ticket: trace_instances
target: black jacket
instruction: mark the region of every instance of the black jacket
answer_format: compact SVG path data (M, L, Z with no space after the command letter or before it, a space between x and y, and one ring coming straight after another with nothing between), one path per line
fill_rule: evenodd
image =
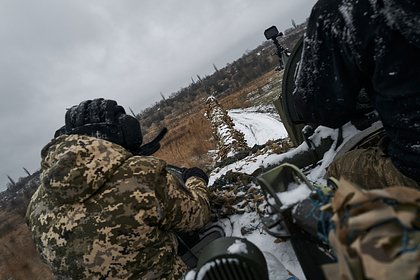
M394 164L402 173L420 182L420 5L418 0L320 0L313 9L310 17L294 96L297 107L305 121L336 128L357 117L356 98L361 89L365 88L372 101L372 106L377 110L390 140L388 152Z

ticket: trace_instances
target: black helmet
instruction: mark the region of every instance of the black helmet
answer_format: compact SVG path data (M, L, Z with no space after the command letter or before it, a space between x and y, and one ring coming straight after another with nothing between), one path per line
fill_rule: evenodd
M127 149L135 153L140 147L142 143L142 135L139 121L133 116L127 115L123 107L118 105L116 101L99 98L97 99L84 101L79 104L72 107L66 112L65 119L65 126L56 131L55 137L65 134L78 134L85 135L107 140L122 146Z

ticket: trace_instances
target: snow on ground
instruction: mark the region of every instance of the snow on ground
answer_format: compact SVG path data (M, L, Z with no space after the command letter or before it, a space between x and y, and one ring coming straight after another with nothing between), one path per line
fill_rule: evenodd
M235 128L243 133L244 133L245 139L249 147L253 147L255 144L260 145L265 144L269 140L273 140L287 137L287 132L283 125L279 120L280 119L272 114L262 112L255 107L245 109L239 109L229 110L228 114L232 119L235 124Z
M225 226L226 236L230 236L243 237L254 244L262 251L265 256L271 256L280 263L280 267L272 265L274 261L266 258L269 270L273 274L288 275L287 271L289 271L295 275L299 279L305 279L305 278L290 242L285 242L275 243L276 238L268 234L259 228L260 219L257 213L253 212L254 213L245 213L241 215L235 215L221 221ZM241 230L243 226L250 227L255 227L255 230L245 236L242 235ZM270 280L284 280L287 278L272 278L271 276Z
M260 217L256 212L239 215L235 215L221 221L225 226L226 236L231 236L244 237L255 244L265 255L271 273L276 273L276 276L271 275L270 280L277 279L285 279L284 276L289 274L286 269L300 279L305 279L305 278L290 242L275 243L276 238L263 231L260 225ZM287 137L287 133L281 121L270 113L266 113L259 111L255 108L230 110L228 113L235 124L235 128L242 132L245 136L248 146L265 144L269 140L273 140ZM249 161L243 160L230 165L210 175L210 186L218 178L225 174L230 170L239 170L244 173L251 174L253 171L261 166L263 161L270 157L270 155L262 155ZM251 233L244 236L241 232L241 228L245 226L248 228L256 228ZM267 160L273 164L276 160ZM273 155L275 159L280 155Z
M263 231L259 215L254 212L238 215L234 215L221 221L224 225L226 236L232 236L243 237L254 243L262 251L266 257L270 272L270 280L279 279L285 279L288 270L299 279L306 279L294 252L290 242L275 242L276 238L271 236ZM238 110L232 110L228 112L235 124L235 128L239 130L244 134L249 146L256 144L264 144L267 140L288 137L283 124L270 113L259 112L254 108ZM264 154L256 156L250 156L241 160L219 169L215 169L210 176L209 186L229 171L240 172L247 174L251 174L259 168L266 167L286 161L297 153L308 149L307 143L303 143L297 148L282 154ZM312 183L318 181L325 182L323 178L326 166L330 164L336 152L334 144L331 149L325 153L322 163L308 172L307 176ZM321 127L316 130L316 137L312 140L315 144L323 137L329 136L336 142L338 130ZM347 125L344 129L342 146L357 130L353 126ZM243 235L240 228L245 227L253 229L250 233ZM301 200L306 197L300 197ZM295 198L287 198L292 200Z

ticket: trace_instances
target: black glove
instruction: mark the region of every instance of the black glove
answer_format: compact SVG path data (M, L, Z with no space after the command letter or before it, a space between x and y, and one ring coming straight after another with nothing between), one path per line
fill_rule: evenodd
M187 179L194 176L202 179L208 184L209 180L209 179L206 173L201 169L197 167L192 167L194 168L185 169L182 173L182 178L185 183Z
M82 102L78 105L72 106L66 113L65 117L65 121L66 129L69 130L83 126L89 124L105 123L110 124L118 124L118 119L121 115L125 115L125 111L122 107L118 105L116 101L112 100L105 100L102 98L91 100L87 100Z
M150 156L160 149L161 145L160 142L164 137L167 134L168 130L165 126L156 137L150 142L145 144L135 151L132 152L136 155Z
M97 99L84 101L79 104L72 107L66 112L65 119L65 126L56 131L55 137L64 134L79 134L86 135L107 140L120 145L131 151L138 150L142 142L142 136L139 121L135 118L126 114L124 108L118 105L116 101L101 98Z

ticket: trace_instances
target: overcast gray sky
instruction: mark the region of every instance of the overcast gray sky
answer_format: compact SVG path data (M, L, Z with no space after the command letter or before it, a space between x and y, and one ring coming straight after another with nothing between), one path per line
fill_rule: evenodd
M1 140L0 145L0 191L5 189L8 175L15 179L25 176L22 166L33 172L39 169L41 149L52 137L56 129L63 125L65 109L84 100L100 97L115 99L127 109L131 107L136 113L160 100L160 92L167 96L190 83L193 76L213 73L213 63L220 68L240 57L247 50L252 50L264 41L263 30L274 24L281 30L291 27L291 18L300 24L308 17L315 0L214 0L210 1L184 0L175 1L167 0L76 0L68 1L46 0L0 0L0 115Z

